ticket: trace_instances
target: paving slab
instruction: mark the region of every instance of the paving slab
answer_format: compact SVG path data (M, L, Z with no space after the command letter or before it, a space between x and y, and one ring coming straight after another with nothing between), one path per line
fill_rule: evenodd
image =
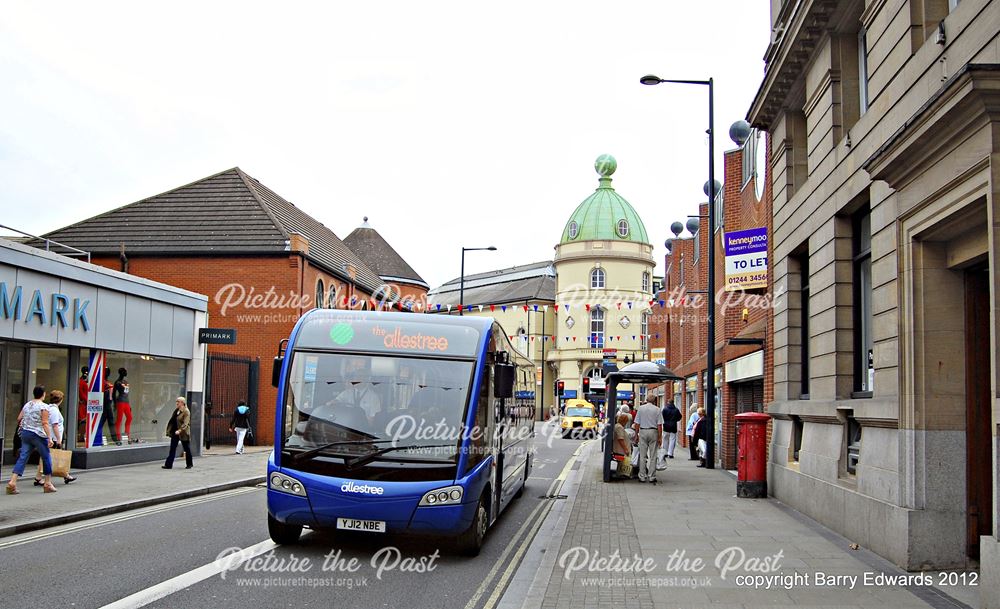
M243 454L234 454L233 447L217 446L194 459L194 468L185 470L183 458L175 461L173 470L163 470L161 461L106 468L72 471L77 480L68 486L59 478L52 480L58 492L47 494L33 484L35 466L29 466L18 482L19 495L0 494L0 537L12 535L210 493L263 483L266 476L266 462L271 449L267 447L248 447ZM10 479L12 465L3 469L3 484Z

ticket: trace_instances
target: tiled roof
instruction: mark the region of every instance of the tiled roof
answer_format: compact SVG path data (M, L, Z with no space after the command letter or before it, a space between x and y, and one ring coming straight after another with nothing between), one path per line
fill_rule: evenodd
M366 265L329 229L238 168L228 170L48 233L44 237L97 254L117 254L124 242L126 254L165 255L247 255L288 252L291 233L300 233L309 240L308 258L332 273L347 278L344 264L355 267L357 283L370 291L376 290L382 283L377 274Z
M390 246L378 232L369 226L365 216L363 225L350 233L343 242L349 248L385 281L404 280L419 284L426 287L427 285L417 272Z

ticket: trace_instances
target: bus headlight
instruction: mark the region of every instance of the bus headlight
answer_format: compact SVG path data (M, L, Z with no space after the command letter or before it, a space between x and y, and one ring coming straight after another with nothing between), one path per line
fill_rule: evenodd
M442 488L435 489L426 493L421 499L418 505L421 506L444 505L453 505L461 503L464 492L461 486L450 486Z
M297 480L291 477L281 473L273 472L270 477L269 482L269 488L286 493L304 497L307 495L303 484Z

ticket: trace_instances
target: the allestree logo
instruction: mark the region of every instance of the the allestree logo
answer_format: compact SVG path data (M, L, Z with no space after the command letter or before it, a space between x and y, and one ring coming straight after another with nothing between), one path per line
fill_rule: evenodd
M384 495L384 488L379 486L371 485L359 485L352 481L350 481L345 483L340 487L342 492L377 495Z

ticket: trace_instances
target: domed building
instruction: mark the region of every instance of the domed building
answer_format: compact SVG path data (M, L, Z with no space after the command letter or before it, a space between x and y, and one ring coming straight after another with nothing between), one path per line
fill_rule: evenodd
M617 193L610 183L618 162L610 155L601 155L594 164L599 177L597 190L576 207L564 225L553 260L518 266L456 278L428 292L428 311L443 314L458 314L460 300L467 315L493 316L538 366L536 401L540 418L553 407L556 382L564 382L564 398L583 397L583 378L590 378L590 391L585 397L596 403L603 403L603 372L605 365L624 364L625 358L644 359L647 351L649 303L653 296L654 252L641 217L627 200Z
M565 224L555 255L556 287L555 301L559 307L556 326L557 348L547 355L547 361L555 369L557 378L565 383L565 392L571 396L581 390L584 377L590 377L590 390L603 389L602 370L606 361L642 358L647 349L649 302L652 298L655 263L652 246L641 218L629 202L613 189L611 177L617 169L617 161L611 155L601 155L594 164L600 181L595 192L578 205Z

